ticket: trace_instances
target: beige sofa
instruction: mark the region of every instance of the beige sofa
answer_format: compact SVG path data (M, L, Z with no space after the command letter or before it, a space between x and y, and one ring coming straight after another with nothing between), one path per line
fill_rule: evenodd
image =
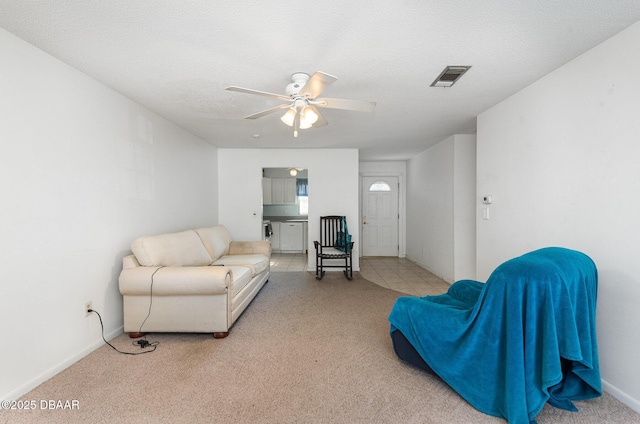
M185 332L212 333L217 338L226 337L231 327L268 280L270 273L271 244L267 241L232 241L226 227L218 226L138 238L131 245L132 254L123 258L123 269L119 278L119 288L123 298L124 320L124 331L129 333L131 337L139 337L148 332Z

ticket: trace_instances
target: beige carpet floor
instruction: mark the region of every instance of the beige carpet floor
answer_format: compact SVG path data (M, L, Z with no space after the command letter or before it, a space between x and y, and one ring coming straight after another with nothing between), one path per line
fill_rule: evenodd
M236 323L227 338L218 340L204 334L149 334L148 340L161 342L154 353L136 356L122 355L105 345L24 396L21 400L77 400L78 409L66 410L0 411L0 422L93 423L439 423L505 423L502 419L488 416L475 410L439 379L399 360L394 353L389 334L388 315L399 293L371 283L358 275L350 283L339 273L329 273L320 283L308 272L272 273L271 279ZM576 402L580 412L571 413L548 406L538 416L538 423L639 423L640 416L610 396L606 395L595 400ZM112 340L120 350L137 351L126 334Z

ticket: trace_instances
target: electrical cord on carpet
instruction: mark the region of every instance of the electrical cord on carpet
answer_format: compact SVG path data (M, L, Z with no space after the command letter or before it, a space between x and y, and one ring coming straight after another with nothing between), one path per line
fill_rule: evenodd
M140 352L127 352L121 351L114 346L105 339L104 334L104 327L102 319L100 314L96 311L92 309L89 309L88 312L93 312L97 314L99 318L102 330L102 337L105 343L121 354L138 355L152 352L156 349L160 342L149 342L146 338L146 334L142 339L138 340L132 342L132 345L142 348L152 347L152 349ZM142 328L144 324L149 317L150 316L153 302L153 293L154 275L161 269L165 266L161 266L153 272L151 276L150 295L150 303L148 313L139 328L139 333L142 333Z
M142 329L148 318L150 317L153 303L153 293L154 277L157 272L165 266L161 266L153 272L151 276L150 293L150 302L147 315L142 322L139 328L138 333L143 334ZM132 342L133 345L138 345L143 348L150 346L155 347L151 351L155 350L155 348L159 342L152 343L148 342L145 334L142 339ZM146 352L140 352L143 353L148 353Z
M151 347L153 349L139 352L128 352L122 351L118 349L105 339L104 334L104 327L102 319L100 314L96 311L92 309L88 309L88 312L97 314L99 318L101 326L102 333L102 337L105 343L118 352L122 354L133 355L137 355L149 353L154 352L160 342L149 342L145 339L132 342L133 346L138 345L142 348Z

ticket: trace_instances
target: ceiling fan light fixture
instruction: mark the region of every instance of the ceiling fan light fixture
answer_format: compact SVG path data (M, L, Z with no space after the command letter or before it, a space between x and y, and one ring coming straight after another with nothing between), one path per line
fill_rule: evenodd
M308 123L309 127L316 123L318 120L318 115L313 109L309 107L305 107L302 112L301 115L301 129L303 124L304 123Z
M317 121L318 117L309 107L306 107L300 111L300 129L308 129Z
M291 168L289 171L290 176L297 176L298 170L297 172L296 168Z
M301 119L299 129L307 129L312 127L312 124Z
M294 121L297 111L293 108L289 108L285 114L281 117L281 121L287 125L288 126L293 126Z

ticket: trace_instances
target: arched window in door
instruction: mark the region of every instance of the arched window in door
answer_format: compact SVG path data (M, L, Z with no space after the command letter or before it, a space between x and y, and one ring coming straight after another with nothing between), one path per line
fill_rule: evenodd
M384 181L380 180L376 181L375 181L369 186L369 191L374 192L386 192L391 191L391 186L390 188L389 184Z

